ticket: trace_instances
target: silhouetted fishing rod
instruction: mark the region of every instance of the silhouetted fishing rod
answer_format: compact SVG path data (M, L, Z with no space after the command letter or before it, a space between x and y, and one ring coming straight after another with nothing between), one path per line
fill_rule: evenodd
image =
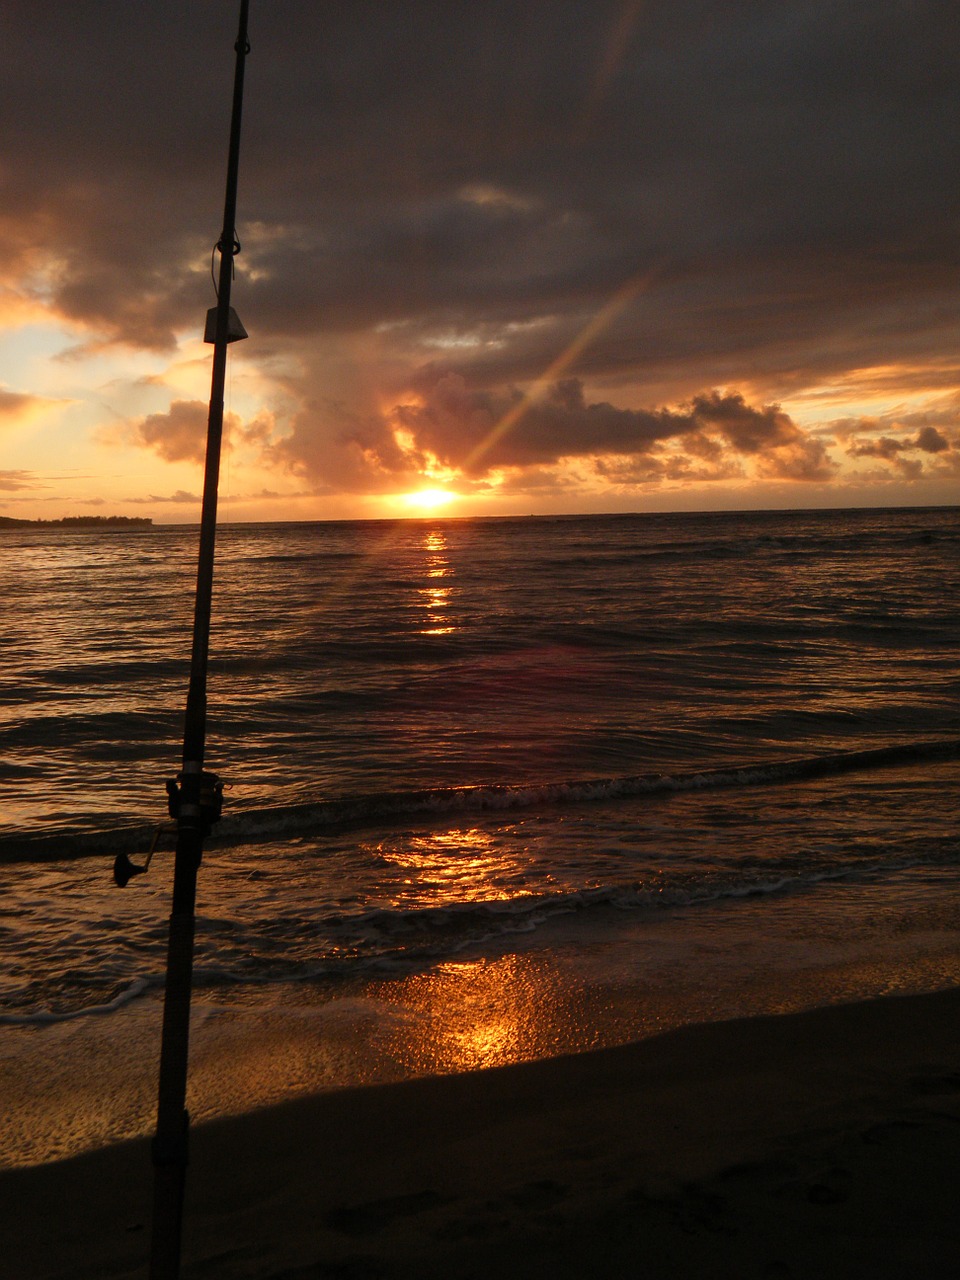
M204 338L214 346L203 493L190 676L185 717L181 773L167 782L169 810L177 829L172 908L170 919L158 1093L157 1130L153 1141L154 1195L150 1270L150 1280L175 1280L179 1277L189 1118L185 1107L194 940L196 883L205 838L221 813L223 783L204 769L207 673L227 350L228 343L247 336L230 304L234 259L240 251L235 229L241 121L249 0L241 0L238 32L223 227L216 249L220 253L217 305L208 312ZM121 887L150 865L138 866L121 854L114 867L115 880Z

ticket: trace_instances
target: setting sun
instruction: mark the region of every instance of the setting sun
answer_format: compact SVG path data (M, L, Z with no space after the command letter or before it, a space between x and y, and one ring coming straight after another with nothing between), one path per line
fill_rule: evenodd
M429 488L405 495L403 500L408 506L423 512L432 512L454 500L457 494L438 488Z

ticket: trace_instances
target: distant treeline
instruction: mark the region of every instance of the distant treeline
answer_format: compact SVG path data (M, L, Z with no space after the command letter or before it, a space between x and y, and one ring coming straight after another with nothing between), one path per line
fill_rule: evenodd
M31 520L0 516L0 529L28 528L101 529L140 529L152 527L152 519L148 518L117 516L78 516L49 520Z

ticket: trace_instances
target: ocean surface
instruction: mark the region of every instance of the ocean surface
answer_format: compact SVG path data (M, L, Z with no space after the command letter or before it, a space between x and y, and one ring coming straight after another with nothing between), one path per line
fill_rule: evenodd
M198 899L194 1114L216 1114L310 1089L436 1070L456 1070L589 1047L694 1020L958 982L960 522L956 508L910 510L404 521L223 526L219 532L210 672L207 765L226 780L224 817L206 848ZM198 532L179 525L136 532L14 530L0 534L0 879L0 1100L12 1121L0 1143L0 1163L30 1163L148 1130L172 868L164 781L178 772ZM165 826L149 873L118 890L110 875L118 851L142 861L156 826Z

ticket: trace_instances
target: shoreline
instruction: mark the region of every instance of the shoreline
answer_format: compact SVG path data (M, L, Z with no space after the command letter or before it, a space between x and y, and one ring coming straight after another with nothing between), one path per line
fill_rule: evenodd
M326 1093L194 1127L188 1185L184 1276L249 1278L505 1276L790 1277L796 1280L955 1276L960 1234L952 1189L960 1150L960 987L927 994L888 997L801 1012L686 1026L636 1043L530 1063ZM20 1280L144 1276L151 1170L146 1139L139 1139L62 1162L0 1173L0 1229Z
M614 909L553 917L534 930L478 943L431 965L369 973L348 981L262 984L194 992L188 1103L195 1124L249 1113L316 1094L545 1060L649 1039L677 1028L847 1004L882 996L920 994L960 985L955 873L904 872L883 883L825 882L808 894L767 894L710 902L694 911L634 913ZM0 1094L8 1116L0 1139L0 1168L36 1166L153 1133L162 991L152 988L112 1012L36 1026L6 1027L0 1045Z

